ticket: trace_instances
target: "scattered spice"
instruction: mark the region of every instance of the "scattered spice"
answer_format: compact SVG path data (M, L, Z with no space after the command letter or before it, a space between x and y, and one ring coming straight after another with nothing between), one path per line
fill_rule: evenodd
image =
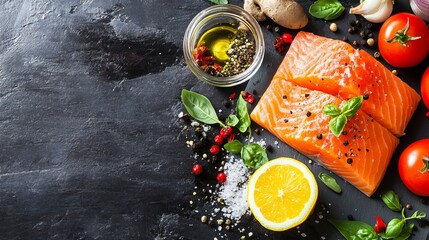
M312 113L309 111L306 113L307 118L308 117L310 117Z
M217 145L213 145L212 147L211 145L210 152L211 154L215 155L219 153L220 151L220 147Z
M398 72L395 68L393 71L392 69L392 74L397 75L398 75Z
M379 58L380 56L380 52L376 51L378 52L374 52L374 56L375 58Z
M375 40L372 38L368 38L367 41L366 40L368 46L373 46L375 44Z
M319 134L317 134L316 138L319 139L319 140L323 138L323 136L320 132Z
M201 164L194 164L192 168L192 170L193 174L198 175L199 175L203 172L203 168Z
M347 158L347 162L348 164L352 164L353 163L353 159L351 158Z
M226 182L227 178L226 174L224 172L220 172L217 174L217 178L216 178L219 183L223 183Z
M332 32L336 32L338 29L338 28L336 23L331 23L329 27L329 28Z
M363 100L368 100L369 98L369 94L365 93L363 96Z

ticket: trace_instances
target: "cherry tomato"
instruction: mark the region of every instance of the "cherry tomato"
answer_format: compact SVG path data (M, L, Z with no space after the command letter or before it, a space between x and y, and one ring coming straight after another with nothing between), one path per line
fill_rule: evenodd
M383 58L391 65L397 67L411 67L417 65L425 59L429 52L429 30L424 21L415 15L408 13L398 13L388 18L383 24L380 30L378 38L378 44L379 50Z
M398 163L399 173L402 181L409 190L415 194L421 196L429 196L429 139L423 139L415 142L410 145L403 151L401 155Z
M421 93L422 99L427 108L429 109L429 66L424 73L421 82Z

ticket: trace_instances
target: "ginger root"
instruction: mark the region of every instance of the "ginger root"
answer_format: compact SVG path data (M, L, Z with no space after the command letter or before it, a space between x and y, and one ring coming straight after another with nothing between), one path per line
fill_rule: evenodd
M300 4L293 0L244 0L244 9L248 12L258 21L265 21L267 17L268 17L281 26L291 29L298 29L302 28L306 26L308 22L308 18L304 10Z

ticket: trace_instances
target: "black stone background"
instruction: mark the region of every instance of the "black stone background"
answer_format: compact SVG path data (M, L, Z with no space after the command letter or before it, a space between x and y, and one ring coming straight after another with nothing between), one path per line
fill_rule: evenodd
M231 92L245 90L246 84L231 88L217 88L198 81L187 68L182 53L183 35L190 20L200 11L213 4L205 0L160 1L104 0L0 0L0 239L212 239L219 235L214 228L200 223L200 216L189 205L194 185L199 181L189 172L193 162L192 153L185 145L186 137L182 130L184 123L176 117L184 109L179 98L181 89L185 88L205 94L218 108ZM243 221L242 227L253 233L252 239L300 239L303 231L306 239L336 239L341 237L326 221L327 217L344 218L351 214L356 219L373 224L376 214L388 219L400 216L387 209L377 196L368 198L337 177L344 190L343 194L337 195L321 185L319 199L314 213L300 228L281 233L273 233L264 229L253 219ZM420 104L394 157L379 191L392 188L398 192L403 202L413 204L414 209L429 209L417 197L408 192L401 183L396 170L396 161L401 151L412 141L429 136L424 106ZM263 65L247 86L248 91L255 89L260 93L265 89L283 57L271 47L278 33L265 29L267 23L262 23L267 49ZM337 22L341 32L334 34L328 30L329 22L311 18L305 30L335 38L345 36L349 17L346 12ZM399 70L400 76L413 87L418 89L420 76L428 64L427 60L415 68ZM293 156L307 162L305 158L280 142L280 148L269 154L271 158L282 155ZM408 1L397 0L394 11L410 11ZM427 239L429 227L419 228L413 239ZM224 239L238 239L242 234L235 230L227 233ZM324 169L316 165L309 165L315 175ZM358 2L354 1L343 1L347 9ZM276 141L270 134L261 135L272 142ZM301 4L307 9L311 2L302 0ZM323 211L324 219L318 219L318 211ZM229 1L242 7L243 1Z

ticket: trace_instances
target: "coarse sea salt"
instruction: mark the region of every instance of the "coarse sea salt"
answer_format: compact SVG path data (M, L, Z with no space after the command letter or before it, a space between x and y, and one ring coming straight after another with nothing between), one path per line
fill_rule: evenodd
M227 181L223 185L219 185L218 190L218 196L222 198L225 204L225 206L221 209L223 217L229 218L238 222L242 216L246 214L249 211L246 200L247 182L250 176L249 170L245 165L241 159L232 154L228 154L225 161L224 170L227 176Z

